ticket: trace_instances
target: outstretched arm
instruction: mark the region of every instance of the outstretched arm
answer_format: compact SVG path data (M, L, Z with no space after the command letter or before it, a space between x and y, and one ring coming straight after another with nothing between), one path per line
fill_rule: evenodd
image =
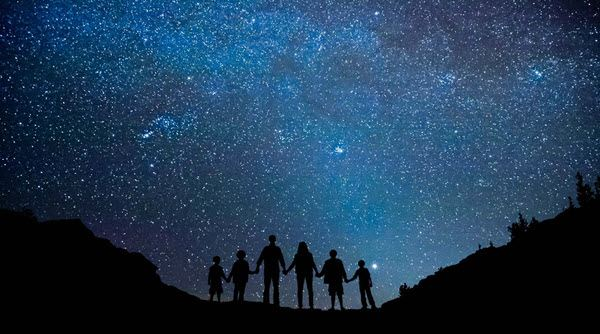
M226 279L225 279L228 284L231 280L233 273L235 269L235 263L231 270L229 274Z
M264 248L260 255L257 261L256 268L255 270L258 274L259 268L261 265L264 259Z
M279 261L282 268L284 271L286 268L284 258L282 253L280 249L279 254Z
M352 276L352 278L344 280L346 281L344 282L348 283L355 280L358 276L358 271Z
M310 259L312 263L312 267L314 271L318 278L318 276L319 272L313 257L312 258L312 253Z
M316 274L316 278L317 276L318 278L324 276L326 270L326 266L324 264L321 271L322 272L317 272Z
M295 266L296 264L296 259L295 257L287 270L284 267L284 273L290 272Z

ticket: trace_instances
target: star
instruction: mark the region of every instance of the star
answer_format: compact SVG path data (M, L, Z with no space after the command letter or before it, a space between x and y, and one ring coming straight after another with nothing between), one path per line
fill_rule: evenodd
M0 22L0 65L2 153L0 157L3 185L0 189L1 207L30 207L40 219L78 216L97 234L124 248L141 253L158 266L162 281L205 299L205 276L213 256L221 255L223 268L230 269L238 249L245 249L249 263L254 264L269 234L276 234L287 262L292 260L300 241L306 241L319 266L335 247L346 264L375 257L380 262L366 265L373 270L374 297L382 302L395 297L401 283L414 284L442 267L458 262L481 244L503 245L510 239L507 229L519 213L542 220L560 212L573 194L572 179L578 170L590 181L600 169L600 133L597 120L600 79L598 48L597 5L565 6L564 1L466 1L297 1L174 1L164 5L154 1L82 0L82 6L62 6L56 1L6 1ZM295 279L281 281L282 305L295 305ZM247 285L247 299L261 301L262 279L254 274ZM349 306L361 307L358 293L345 294ZM328 306L328 295L315 292L316 307Z

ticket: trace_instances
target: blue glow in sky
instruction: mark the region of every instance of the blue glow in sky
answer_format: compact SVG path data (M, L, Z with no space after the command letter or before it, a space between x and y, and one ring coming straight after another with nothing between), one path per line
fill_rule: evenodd
M396 297L401 282L413 283L477 249L478 244L504 244L508 239L506 226L516 220L518 212L541 219L553 216L566 206L578 170L589 177L600 168L600 53L600 4L592 1L272 1L10 1L0 4L0 207L33 209L41 219L81 217L94 232L127 249L141 252L158 265L162 280L203 298L207 296L206 275L212 256L220 254L228 271L238 248L246 249L250 263L255 261L269 234L275 233L289 263L300 241L307 241L320 267L334 247L351 274L363 258L372 272L377 303ZM283 279L282 304L295 306L295 279L289 276ZM252 276L247 299L260 300L262 278ZM324 308L329 301L321 281L315 282L317 305ZM350 307L360 305L357 285L345 288ZM231 297L232 287L226 286L225 300Z

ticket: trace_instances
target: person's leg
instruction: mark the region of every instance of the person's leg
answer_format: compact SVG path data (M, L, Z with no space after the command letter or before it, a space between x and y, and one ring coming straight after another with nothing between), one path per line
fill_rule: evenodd
M345 310L343 303L343 294L340 290L338 293L338 297L340 305L340 309L343 310Z
M309 308L312 309L314 308L313 299L313 284L312 286L313 281L313 277L312 275L308 275L307 277L306 275L306 279L308 294L309 304Z
M238 284L234 284L233 298L233 302L237 302L238 300L238 295L239 291L238 290Z
M263 299L263 303L269 304L269 295L271 280L271 276L269 272L265 271L264 274L264 284Z
M240 283L238 294L238 300L239 302L243 302L244 300L245 291L246 283Z
M365 287L361 286L359 286L360 295L362 308L365 309L367 308L367 302L365 294Z
M214 298L214 292L210 292L212 293L209 293L209 301L212 302Z
M331 294L331 308L329 309L334 310L335 306L335 294Z
M275 306L279 306L279 301L280 303L279 296L279 273L280 272L276 271L272 273L273 287L273 296L274 304Z
M366 288L366 293L370 304L372 308L376 308L375 302L373 297L372 295L371 288L369 287Z
M219 290L217 293L217 300L220 304L221 300L221 293Z
M297 279L297 298L298 308L301 309L303 308L303 287L305 278L303 275L299 274L298 273L296 277Z

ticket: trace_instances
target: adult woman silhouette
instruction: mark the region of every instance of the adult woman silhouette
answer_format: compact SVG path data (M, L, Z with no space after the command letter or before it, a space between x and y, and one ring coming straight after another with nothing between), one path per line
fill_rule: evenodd
M310 253L306 242L303 241L298 244L298 249L291 264L288 269L284 271L285 275L295 267L296 269L297 288L298 308L303 308L303 296L304 282L306 282L308 292L309 308L314 309L313 300L313 271L318 274L318 270L314 261L312 254Z

